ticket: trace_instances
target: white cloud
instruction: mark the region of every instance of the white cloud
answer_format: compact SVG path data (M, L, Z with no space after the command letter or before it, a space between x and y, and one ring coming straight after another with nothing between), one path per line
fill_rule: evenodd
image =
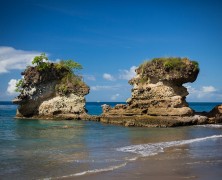
M117 94L111 96L111 100L115 100L121 95L117 93Z
M213 86L209 85L211 86L204 86L198 89L194 88L189 85L186 85L188 86L184 86L187 88L190 95L191 96L198 98L209 98L211 96L216 96L214 97L218 96L217 89Z
M215 87L211 86L203 86L202 89L203 93L211 93L217 91Z
M135 69L137 69L137 67L136 66L132 66L129 70L119 70L120 72L119 79L123 79L128 80L132 79L136 74Z
M197 90L191 86L189 85L184 85L187 89L189 93L189 94L193 94L197 93Z
M111 81L115 81L115 79L111 74L105 73L103 75L104 80L105 79Z
M16 87L16 83L20 80L12 79L8 82L7 93L10 95L16 95L19 93L15 92Z
M120 88L122 86L117 85L109 86L102 86L98 85L96 86L91 86L90 89L95 91L106 90L116 90Z
M84 78L90 81L96 81L96 80L95 76L91 75L83 75Z
M6 73L10 71L10 70L17 69L22 70L23 68L24 70L27 65L30 65L32 60L35 56L40 55L40 52L27 51L19 50L15 49L11 47L0 46L0 73Z

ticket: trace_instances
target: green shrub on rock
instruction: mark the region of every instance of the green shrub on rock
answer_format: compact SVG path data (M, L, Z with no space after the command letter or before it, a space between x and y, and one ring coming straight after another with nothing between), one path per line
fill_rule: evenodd
M39 56L37 56L33 59L32 64L35 65L36 65L37 69L41 71L45 70L49 68L49 63L44 61L48 61L48 58L45 53L43 53Z
M195 67L194 71L195 70L199 70L199 63L196 61L192 61L192 62Z
M71 72L73 72L71 71L75 72L75 70L81 70L82 69L82 65L81 65L78 63L70 59L68 60L61 60L59 64L63 67L64 67Z
M67 73L67 75L66 75L61 79L60 84L59 82L56 86L56 92L61 95L65 95L69 93L79 92L78 91L79 89L85 85L85 83L83 82L81 77L72 73Z
M24 84L24 80L22 79L21 79L16 83L16 87L15 92L21 92L22 90L22 88Z
M189 60L188 58L174 57L164 57L162 58L155 58L149 61L145 61L142 65L141 64L137 70L137 73L139 73L141 77L140 82L143 83L151 79L155 81L155 80L162 81L169 81L175 83L179 85L187 82L191 82L195 81L197 76L199 72L199 66L198 62Z
M66 95L66 94L79 91L79 89L83 86L85 86L85 84L82 80L82 77L75 74L76 70L78 70L82 69L82 66L78 63L74 61L69 59L70 60L62 60L58 63L55 66L57 70L59 70L63 68L67 70L67 71L66 75L64 75L59 84L56 85L56 92L61 95Z
M63 60L57 63L55 63L47 62L48 58L44 52L40 56L36 56L31 63L35 66L28 66L23 73L21 74L25 76L25 80L20 80L16 85L16 91L22 93L24 87L24 83L28 86L36 84L45 83L49 83L53 81L56 81L55 90L56 93L60 95L66 95L70 93L79 94L88 94L89 90L89 87L83 82L82 77L76 74L76 71L82 69L82 66L78 63L72 60Z

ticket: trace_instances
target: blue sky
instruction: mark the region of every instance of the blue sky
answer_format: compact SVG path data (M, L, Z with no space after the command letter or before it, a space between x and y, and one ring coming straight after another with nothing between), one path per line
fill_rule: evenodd
M186 57L199 62L201 70L197 80L191 84L187 84L190 94L187 101L222 101L222 81L221 77L222 57L222 2L215 0L154 0L156 1L142 0L127 1L121 0L104 1L96 0L39 0L0 0L0 77L1 81L0 86L0 100L12 100L16 95L12 92L12 88L16 80L21 78L20 72L24 69L34 56L38 55L42 52L47 53L50 60L55 61L59 59L72 59L82 64L84 68L81 72L85 81L91 88L90 94L86 96L87 101L125 101L130 95L131 86L127 82L134 74L134 68L146 60L156 57L177 56Z

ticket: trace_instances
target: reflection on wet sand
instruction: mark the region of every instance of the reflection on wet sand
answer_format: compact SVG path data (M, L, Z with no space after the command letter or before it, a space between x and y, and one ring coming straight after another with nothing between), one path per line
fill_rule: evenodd
M171 179L189 179L202 178L201 171L207 170L216 173L215 177L222 173L217 169L222 166L221 162L222 158L221 152L222 146L221 138L213 139L221 135L221 128L203 127L161 128L129 128L102 124L94 122L76 121L68 121L16 120L14 126L13 133L9 133L12 138L4 140L4 148L1 149L1 167L5 177L9 179L30 179L62 177L69 177L73 179L77 173L78 179L133 179L137 178L142 179ZM142 154L119 151L117 149L129 146L133 147L138 145L140 147L152 147L154 151L159 152L154 156L145 157L140 155ZM206 141L202 139L200 143L194 138L203 138L208 137Z
M86 138L84 138L85 134L85 128L84 124L74 122L60 121L59 122L53 121L32 120L28 122L24 122L23 120L17 120L16 136L24 140L23 145L15 147L16 151L15 151L9 155L13 157L22 157L15 165L19 168L19 173L22 174L22 177L36 177L40 178L49 177L54 177L58 176L63 172L64 174L72 172L78 172L89 168L89 163L83 163L79 164L79 161L83 161L89 158L88 150L84 142ZM9 177L13 178L17 176L12 174ZM27 172L26 169L30 169L30 168L34 170ZM35 142L32 141L35 139Z

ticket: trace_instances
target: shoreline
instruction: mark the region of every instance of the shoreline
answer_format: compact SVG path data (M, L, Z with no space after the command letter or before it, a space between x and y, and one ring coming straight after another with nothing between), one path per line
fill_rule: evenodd
M111 124L124 126L131 127L133 126L138 127L171 127L186 126L202 124L216 124L222 122L222 116L221 111L218 107L222 103L218 102L202 102L197 104L204 104L204 106L212 104L211 108L205 109L200 109L198 105L195 110L196 102L188 102L193 110L194 108L194 114L191 116L168 116L144 115L126 115L122 114L118 115L114 114L107 115L102 113L102 107L94 116L90 109L88 113L80 114L58 114L47 116L42 116L36 115L29 117L19 116L18 112L14 119L30 119L53 120L83 120L101 122L107 124ZM110 104L112 107L121 102L88 102L88 105L92 104L92 103L100 106L106 103ZM12 105L16 105L9 101L7 102ZM87 108L87 104L86 102L86 110ZM5 100L3 104L5 104Z
M124 116L120 116L112 115L114 116L94 115L84 114L80 115L72 114L61 114L50 116L37 116L27 117L15 116L15 119L32 119L49 120L53 120L57 121L62 120L75 120L94 121L99 122L107 124L119 125L127 127L169 127L190 126L194 125L213 124L217 124L222 122L222 117L208 118L210 117L205 116L200 113L196 113L195 115L191 116L156 116L144 115Z
M90 173L82 174L75 176L71 175L64 176L59 178L64 179L93 180L101 179L114 180L118 180L139 179L144 180L148 179L155 180L168 180L189 179L193 180L194 179L207 180L212 179L216 180L220 180L222 175L221 169L222 163L222 159L211 158L207 157L200 158L196 157L191 157L189 154L189 145L182 145L184 146L166 148L165 151L152 156L146 157L140 157L135 160L129 162L124 166L114 169L107 170L99 172Z
M218 180L221 175L222 159L221 152L222 144L221 131L222 125L211 125L170 128L151 128L149 129L143 128L114 126L97 122L83 121L40 121L32 121L17 122L13 121L5 121L11 124L16 134L25 137L22 139L18 136L17 142L23 149L12 148L17 153L11 157L14 161L10 161L4 167L5 176L12 179L18 177L25 179L29 179L35 177L39 179L76 179L81 180L114 179L118 180L139 179L144 180L149 179L160 180L164 179L168 180L193 179L207 180L212 179ZM158 152L156 156L142 157L138 154L132 154L125 151L118 151L122 148L125 149L129 146L136 147L146 147L145 152L150 153L149 148L147 148L147 144L157 148L157 150L151 148L153 152ZM7 171L15 167L21 167L17 173L7 173ZM173 146L179 144L192 140L194 143ZM221 136L215 140L214 136ZM10 141L14 145L14 138ZM33 151L37 153L33 158ZM16 160L23 155L20 161ZM15 108L13 108L11 114L13 113ZM8 128L3 128L6 132ZM199 141L201 139L207 139L207 141L203 140ZM160 151L163 147L164 152Z

